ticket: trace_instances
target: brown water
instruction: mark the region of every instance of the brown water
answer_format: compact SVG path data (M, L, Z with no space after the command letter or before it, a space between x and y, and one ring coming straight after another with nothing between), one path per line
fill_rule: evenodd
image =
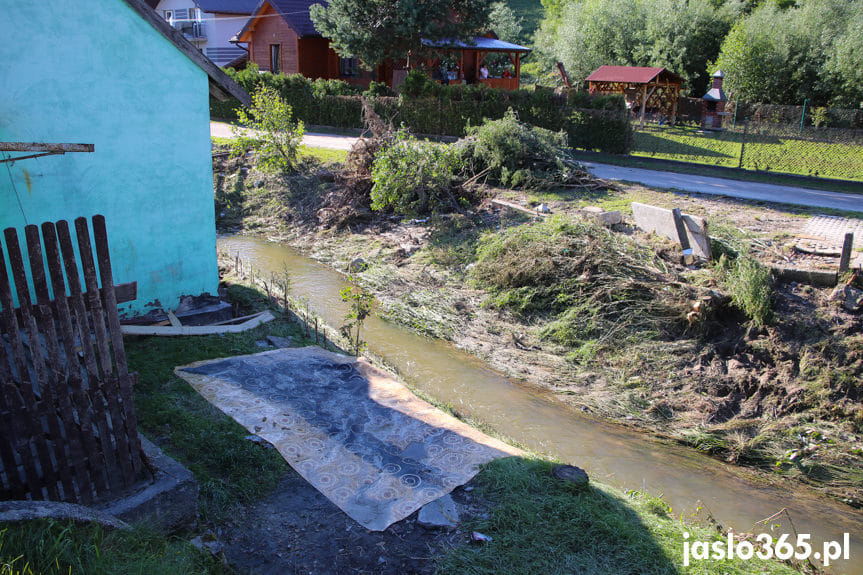
M586 469L591 478L625 489L635 489L662 496L672 507L674 515L694 513L699 505L709 510L723 526L759 534L766 529L754 524L784 508L789 509L798 533L810 533L814 551L820 549L823 541L842 541L844 532L851 535L850 561L832 563L831 572L863 575L863 513L800 490L796 492L758 485L736 475L730 467L687 448L666 444L621 427L597 422L566 409L545 395L510 381L484 365L481 361L447 343L418 336L408 330L373 317L366 320L364 337L371 351L385 358L407 382L440 401L450 403L459 413L476 418L531 449L555 455L562 460ZM311 308L331 325L341 325L347 307L339 298L339 289L345 285L344 277L329 267L304 256L289 247L242 235L219 238L219 250L242 258L264 274L281 273L286 265L292 280L292 294L308 299ZM789 528L787 520L783 520L782 531Z

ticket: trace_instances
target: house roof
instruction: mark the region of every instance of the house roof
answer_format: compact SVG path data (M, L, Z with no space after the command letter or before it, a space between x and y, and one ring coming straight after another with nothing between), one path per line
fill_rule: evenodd
M438 48L463 49L489 51L512 52L529 52L532 50L526 47L496 39L482 36L483 37L474 37L470 43L465 42L457 39L446 39L434 41L423 39L422 44L429 47Z
M237 36L244 42L249 40L243 39L266 6L271 6L294 31L300 38L311 37L321 37L310 17L310 7L314 4L320 4L327 7L327 0L262 0L253 11L251 16Z
M604 65L595 70L586 80L592 82L615 82L644 84L649 83L655 80L664 81L668 81L672 83L682 83L682 78L662 67L644 67L616 66Z
M232 80L213 62L185 38L182 33L171 26L149 6L146 0L123 0L144 19L171 42L205 72L209 79L209 88L210 94L220 100L227 100L232 96L238 99L245 106L251 106L251 99L248 93Z
M209 13L214 13L248 15L252 14L259 3L259 0L195 0L195 4L204 12Z

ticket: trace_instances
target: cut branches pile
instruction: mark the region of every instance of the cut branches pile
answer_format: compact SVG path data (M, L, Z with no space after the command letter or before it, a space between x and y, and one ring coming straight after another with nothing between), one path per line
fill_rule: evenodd
M695 320L704 318L710 308L719 303L718 293L682 283L653 252L624 235L614 233L592 222L575 218L553 218L540 222L513 228L483 237L472 273L475 282L491 291L486 305L507 309L527 321L543 321L538 337L577 350L595 352L605 347L653 339L666 339L680 336ZM693 309L701 311L698 318L691 316Z

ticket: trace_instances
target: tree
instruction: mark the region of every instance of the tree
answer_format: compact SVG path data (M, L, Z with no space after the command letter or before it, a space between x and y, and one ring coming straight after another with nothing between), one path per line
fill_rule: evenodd
M805 98L813 105L839 104L857 105L861 96L860 83L852 79L860 77L860 57L863 53L860 32L863 27L863 3L859 0L799 0L796 5L768 2L760 5L743 19L737 22L724 41L715 65L725 72L727 89L744 101L780 104L800 104Z
M428 51L422 44L422 40L434 42L455 38L465 40L482 32L488 23L489 7L488 0L451 0L444 2L436 0L380 0L329 0L327 6L316 4L311 6L311 17L318 31L330 40L334 50L343 56L357 57L364 68L373 69L389 59L398 60L421 54Z
M238 120L241 125L232 128L235 139L233 146L233 155L243 155L249 148L257 151L259 164L263 167L287 171L293 169L301 146L305 127L301 121L294 123L292 119L292 108L281 97L275 89L265 86L258 89L252 96L252 106L247 110L241 108L237 109ZM243 127L255 131L249 133Z
M709 80L708 62L716 58L723 38L743 8L739 3L717 3L713 0L635 0L631 2L615 2L607 0L544 0L549 15L543 23L537 46L545 55L564 63L572 79L583 79L601 65L654 66L665 67L684 78L684 87L694 96L702 96Z
M512 43L520 43L523 29L523 18L519 17L508 5L503 2L496 2L491 5L489 16L489 25L491 29L497 36L501 40Z

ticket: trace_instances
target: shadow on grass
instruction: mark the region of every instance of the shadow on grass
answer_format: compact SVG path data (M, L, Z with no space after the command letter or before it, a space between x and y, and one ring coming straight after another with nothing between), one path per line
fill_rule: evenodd
M719 158L732 160L737 158L739 154L739 143L725 139L717 140L710 138L705 138L705 146L699 146L670 139L676 136L666 137L642 132L633 135L633 152L653 153L676 156L712 158ZM734 153L724 153L715 148L734 146ZM691 140L696 139L696 135L681 134Z
M648 510L641 515L635 511L633 503L594 486L578 492L572 485L554 478L550 473L555 463L527 458L509 458L490 463L479 476L479 495L493 503L488 519L473 519L466 527L490 536L492 541L482 545L459 547L442 559L439 566L439 573L614 573L618 574L639 573L673 574L680 573L671 554L676 552L676 541L671 545L660 542L657 532L674 527L675 523L667 516L668 509L658 498L644 508ZM654 525L645 524L645 516Z

